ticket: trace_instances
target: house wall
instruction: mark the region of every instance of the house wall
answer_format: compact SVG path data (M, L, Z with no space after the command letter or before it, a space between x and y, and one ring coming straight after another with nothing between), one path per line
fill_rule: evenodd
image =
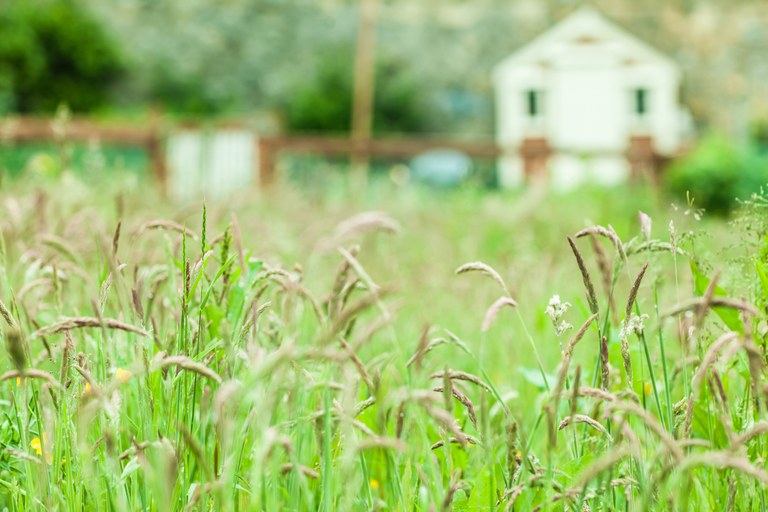
M639 52L631 42L597 33L594 40L580 39L570 34L567 39L550 41L536 54L528 53L520 62L501 64L495 75L496 89L497 142L510 150L499 162L499 178L502 186L513 186L523 181L522 163L514 150L527 137L546 137L555 153L550 165L550 179L556 187L569 188L586 180L609 184L624 181L629 174L625 155L631 135L651 135L658 153L673 154L681 143L682 115L678 100L679 74L668 62L649 58L647 53ZM543 98L541 114L532 118L528 113L527 95L530 90L540 91ZM637 88L646 90L647 114L640 116L635 113Z

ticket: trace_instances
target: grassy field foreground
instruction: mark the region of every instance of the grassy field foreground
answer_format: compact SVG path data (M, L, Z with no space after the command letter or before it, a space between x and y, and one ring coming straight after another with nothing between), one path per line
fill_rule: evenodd
M105 189L66 179L36 188L14 184L0 195L0 320L5 350L0 361L0 508L15 510L690 510L766 510L768 381L765 377L768 285L765 201L758 197L737 220L728 225L688 208L659 208L643 190L616 190L555 197L534 189L520 195L376 189L352 204L346 199L284 189L265 197L244 196L227 203L175 208L135 183Z

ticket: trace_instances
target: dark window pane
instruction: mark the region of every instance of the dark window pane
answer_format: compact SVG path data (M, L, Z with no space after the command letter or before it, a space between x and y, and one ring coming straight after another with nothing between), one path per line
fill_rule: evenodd
M540 95L539 91L533 90L528 90L526 93L527 108L527 112L530 117L536 117L540 112Z
M635 113L639 115L645 115L648 111L648 90L643 88L639 88L635 90L634 98L635 102Z

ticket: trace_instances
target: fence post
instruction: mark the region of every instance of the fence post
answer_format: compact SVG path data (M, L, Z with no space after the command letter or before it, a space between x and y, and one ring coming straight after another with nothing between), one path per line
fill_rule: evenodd
M553 152L547 139L543 137L528 137L523 140L519 150L523 163L523 172L525 180L529 182L545 179L547 174L547 167L549 159Z
M154 125L149 136L147 144L147 151L149 156L151 171L160 187L161 191L165 196L168 192L168 182L167 169L165 163L165 157L163 149L163 143L160 131L156 125Z
M658 185L659 177L658 175L660 158L655 150L652 137L645 135L639 136L631 136L626 154L630 167L630 177L632 181L638 181L641 177L646 176L650 179L652 185Z
M277 147L278 145L275 138L265 137L257 137L256 140L258 159L258 164L259 186L263 188L267 188L273 184L275 180L275 162Z

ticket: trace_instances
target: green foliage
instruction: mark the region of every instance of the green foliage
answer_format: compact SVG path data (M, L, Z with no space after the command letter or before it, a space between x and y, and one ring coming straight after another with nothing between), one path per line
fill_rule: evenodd
M58 176L66 168L76 169L77 173L84 177L92 177L96 175L122 175L131 174L146 175L149 167L149 157L142 148L109 145L79 144L67 143L62 145L39 143L41 144L11 145L0 145L0 180L20 178L35 179Z
M713 310L728 328L733 331L742 332L743 328L737 310L721 307L713 307ZM691 272L694 280L694 287L695 291L698 296L704 296L708 288L712 286L711 279L702 273L696 264L692 259L690 263ZM727 296L726 291L719 286L715 285L713 292L713 296Z
M665 177L665 184L669 191L681 198L689 196L695 201L695 206L719 215L725 215L735 208L738 198L744 199L759 191L760 187L768 183L768 158L761 156L751 148L742 148L722 136L709 136L701 141L692 152L672 164L667 170Z
M348 132L351 126L353 93L353 57L351 49L335 51L322 57L315 76L308 77L284 106L288 130L299 132ZM424 109L420 89L400 63L385 59L377 64L373 130L378 133L411 133L425 131Z
M751 139L754 141L757 151L763 155L768 155L768 119L758 119L752 123L750 134Z
M210 115L227 111L231 105L231 98L214 95L211 87L205 87L205 77L198 75L188 75L180 72L167 63L162 63L153 68L151 82L147 95L152 102L160 104L169 111L188 115Z
M66 103L74 111L89 111L104 105L108 98L109 87L120 76L122 69L119 53L99 23L92 19L75 0L4 0L0 13L0 111L37 112L52 113L60 103Z

